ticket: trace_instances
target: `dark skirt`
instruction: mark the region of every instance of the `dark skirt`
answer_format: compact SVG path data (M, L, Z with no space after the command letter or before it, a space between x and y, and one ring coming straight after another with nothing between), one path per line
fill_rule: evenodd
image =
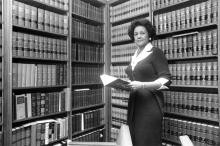
M136 91L132 91L130 94L128 106L128 117L127 122L129 126L131 134L133 146L161 146L162 140L161 141L162 129L162 119L163 115L161 111L160 107L155 95L150 91L145 89L141 89Z

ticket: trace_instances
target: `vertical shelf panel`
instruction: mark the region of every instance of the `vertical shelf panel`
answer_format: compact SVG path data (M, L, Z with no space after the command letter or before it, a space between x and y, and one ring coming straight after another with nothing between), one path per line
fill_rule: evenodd
M71 139L72 137L72 128L71 124L72 126L71 114L72 100L71 95L72 97L72 72L71 74L72 70L72 63L71 65L72 59L72 50L71 52L72 48L72 32L71 34L72 30L72 0L69 0L69 12L68 16L69 20L68 22L69 26L68 31L69 29L68 33L69 31L68 37L69 37L67 42L68 44L68 59L69 61L67 67L69 68L67 69L68 73L67 75L68 75L67 81L68 87L68 98L69 102L68 105L69 103L68 118L69 118L68 121L69 128L68 131L68 139Z
M111 49L110 47L111 45L109 40L111 40L111 34L110 27L111 29L110 22L110 13L109 15L110 7L108 2L106 5L106 6L104 14L105 18L104 18L106 23L105 24L104 35L105 33L105 41L103 42L106 42L104 52L104 60L105 64L104 73L106 74L110 74L111 58ZM110 140L111 122L111 91L110 89L105 87L104 90L105 104L106 102L105 111L105 115L106 133L106 140L108 141Z
M11 146L12 136L11 130L12 130L12 84L12 38L12 0L3 0L3 13L2 11L3 17L3 22L2 26L3 34L3 57L2 61L3 75L3 86L4 84L3 94L4 100L3 98L4 104L3 111L3 115L8 115L3 117L3 145Z

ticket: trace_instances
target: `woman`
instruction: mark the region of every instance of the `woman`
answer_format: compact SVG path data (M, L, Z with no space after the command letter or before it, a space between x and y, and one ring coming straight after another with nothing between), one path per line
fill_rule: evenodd
M127 123L131 132L132 142L134 146L161 146L162 123L163 115L163 95L160 89L167 89L170 83L170 74L167 61L162 51L158 48L152 46L151 41L155 35L155 30L150 21L143 19L139 19L132 22L129 28L128 33L129 37L135 42L137 46L137 50L132 58L130 65L126 68L126 72L128 76L131 81L129 85L132 89L129 99L128 108L128 116Z

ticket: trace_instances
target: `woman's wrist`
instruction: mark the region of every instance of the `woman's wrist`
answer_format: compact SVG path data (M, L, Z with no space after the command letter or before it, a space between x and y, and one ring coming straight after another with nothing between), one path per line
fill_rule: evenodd
M161 87L161 83L153 81L154 82L142 82L141 88L144 89L146 88L151 90L155 90L160 88Z

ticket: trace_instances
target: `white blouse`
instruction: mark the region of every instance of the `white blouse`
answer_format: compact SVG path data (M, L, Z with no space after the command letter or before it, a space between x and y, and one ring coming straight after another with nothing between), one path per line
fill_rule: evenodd
M142 51L138 54L139 48L137 49L132 57L131 64L132 70L134 70L134 69L138 62L139 62L147 57L153 52L152 47L153 49L153 45L150 43L148 43ZM158 90L163 89L168 89L168 87L163 84L167 83L169 81L168 79L161 77L156 80L155 81L155 82L159 82L161 84L160 88L156 89Z

